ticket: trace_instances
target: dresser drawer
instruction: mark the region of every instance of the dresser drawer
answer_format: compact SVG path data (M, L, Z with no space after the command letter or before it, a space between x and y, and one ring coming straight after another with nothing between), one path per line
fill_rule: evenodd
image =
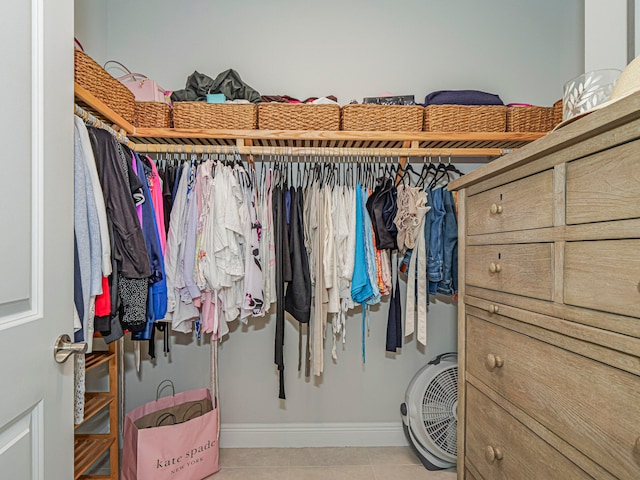
M466 396L467 412L466 433L466 455L470 462L486 480L499 479L511 480L515 479L528 480L553 480L592 479L586 473L474 387L467 384Z
M466 281L470 285L521 295L544 300L552 300L553 294L553 244L513 244L506 245L468 246L466 250Z
M640 317L640 240L631 240L592 241L584 242L569 242L565 244L564 285L564 303L624 315Z
M466 364L467 372L476 377L588 457L619 478L632 480L640 478L640 377L636 376L474 317L468 314L466 328L467 339ZM467 399L467 409L474 404Z
M533 229L553 226L553 172L549 170L529 177L506 184L469 197L466 204L467 214L467 231L469 235Z
M465 469L465 477L464 475L465 480L482 480L473 476L473 474L467 469Z
M640 141L635 141L567 164L566 205L566 224L576 224L635 218L640 218L640 163L637 152L640 145Z

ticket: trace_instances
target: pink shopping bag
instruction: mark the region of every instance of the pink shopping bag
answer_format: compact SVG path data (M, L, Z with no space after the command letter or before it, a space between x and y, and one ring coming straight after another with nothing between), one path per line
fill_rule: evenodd
M137 428L134 422L142 417L161 410L170 410L187 402L195 402L203 400L211 400L211 394L208 388L184 392L161 398L143 405L127 413L124 424L124 440L122 460L122 480L199 480L219 471L219 419L217 401L211 401L212 409L194 418L192 412L186 419L177 417L174 424L167 425L163 419L162 426L146 428Z

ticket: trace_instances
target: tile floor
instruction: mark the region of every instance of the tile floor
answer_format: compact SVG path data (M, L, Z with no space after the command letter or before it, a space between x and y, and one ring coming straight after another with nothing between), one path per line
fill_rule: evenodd
M246 449L220 449L221 470L216 474L207 480L427 480L456 480L455 469L444 471L427 471L409 447L343 447L341 448L268 448Z

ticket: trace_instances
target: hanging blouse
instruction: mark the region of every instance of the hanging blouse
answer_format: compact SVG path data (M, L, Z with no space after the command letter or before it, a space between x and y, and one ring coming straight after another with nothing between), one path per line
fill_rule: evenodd
M189 334L192 330L192 320L199 318L199 312L192 302L185 303L182 299L179 290L182 284L185 231L187 207L187 194L189 179L189 172L192 166L186 166L187 174L181 175L170 217L169 229L167 237L165 263L168 302L166 319L171 321L173 330Z
M304 196L302 188L290 188L291 204L289 238L292 278L287 287L285 299L285 308L299 323L309 323L311 308L311 283L307 253L304 247L304 221L303 217L304 201Z
M417 225L414 230L413 236L416 240L410 261L407 282L407 289L405 321L405 336L411 335L414 331L414 324L417 323L417 339L419 343L426 345L427 339L427 332L426 328L427 316L427 304L428 300L427 287L427 279L425 273L427 266L427 254L424 233L425 217L430 208L427 205L427 192L421 191L417 197L416 207L417 211Z
M254 179L250 179L248 174L244 170L236 173L243 179L242 188L244 199L244 205L247 211L247 220L244 224L245 258L244 263L245 267L244 278L244 299L243 297L241 320L246 321L247 317L252 316L256 317L264 315L264 299L262 269L262 261L260 255L260 239L262 232L261 224L258 220L258 215L256 207L256 198L255 191L252 186Z

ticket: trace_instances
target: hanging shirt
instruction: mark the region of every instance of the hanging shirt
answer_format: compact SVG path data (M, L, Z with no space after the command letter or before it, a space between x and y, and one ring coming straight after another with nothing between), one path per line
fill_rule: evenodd
M407 291L405 321L405 336L411 335L414 331L414 322L417 323L417 339L419 343L426 345L427 339L427 303L428 299L427 286L427 279L425 273L427 266L427 257L425 237L422 233L424 231L425 217L430 208L427 205L427 194L423 191L417 198L416 208L417 210L417 219L418 224L414 230L413 235L416 240L409 265L407 284Z
M76 341L87 341L88 349L91 352L94 327L95 303L95 297L102 293L102 251L99 221L92 184L80 139L77 133L74 137L74 231L77 243L80 277L83 301L82 330L75 333Z
M154 162L147 156L141 156L142 163L143 162L153 205L162 253L164 256L166 249L166 234L164 208L163 188L159 173Z
M362 212L364 232L363 232L365 247L365 254L367 273L373 294L367 301L370 306L380 302L381 296L377 281L377 274L376 251L373 241L373 231L370 219L366 209L366 203L368 192L366 188L363 191L362 202L361 206Z
M324 253L323 258L324 282L327 293L327 312L330 314L335 314L339 312L340 306L339 287L338 283L337 262L335 231L333 219L335 215L334 211L336 206L333 202L333 193L331 187L325 186L322 192L324 200L323 231L323 249Z
M242 307L241 319L245 319L250 316L258 317L264 315L264 301L262 267L262 260L260 256L260 237L262 233L262 229L261 224L258 220L256 205L256 196L255 191L252 187L252 182L244 168L238 175L242 175L244 182L241 186L244 197L244 205L247 211L244 226L245 254L244 291Z
M295 189L291 187L290 195L291 199L291 206L289 236L289 242L291 263L292 279L288 284L285 299L285 308L299 323L309 323L311 308L311 283L307 253L304 247L304 220L303 216L304 202L304 196L302 188Z
M148 257L139 221L138 221L129 181L126 175L126 164L123 168L118 150L118 146L113 136L104 130L88 127L89 135L97 164L97 168L103 192L108 217L113 225L112 235L114 236L115 250L111 252L119 259L119 270L123 277L134 279L146 279L151 275Z
M103 193L99 178L95 159L86 126L81 118L74 116L74 123L75 135L79 141L73 145L79 148L79 152L86 165L94 197L96 210L98 217L102 255L102 273L105 278L112 273L111 256L111 245L107 220L107 216Z
M313 372L315 376L322 375L324 368L324 338L327 315L327 305L328 299L324 279L324 234L325 204L321 189L317 181L313 187L315 203L312 206L312 230L314 262L316 269L312 326L312 334L311 338L312 346L312 350Z
M171 212L166 246L165 267L168 303L166 319L172 321L172 329L184 333L190 333L192 329L192 321L200 316L197 308L191 303L182 302L178 289L182 282L183 267L182 263L184 246L187 203L187 193L189 178L189 174L181 176L177 189L174 203Z
M351 295L354 302L363 304L369 301L374 295L374 291L367 270L367 255L365 241L365 225L362 204L362 200L363 190L360 184L357 184L355 190L355 201L356 205L355 216L355 247L354 268L352 282Z

